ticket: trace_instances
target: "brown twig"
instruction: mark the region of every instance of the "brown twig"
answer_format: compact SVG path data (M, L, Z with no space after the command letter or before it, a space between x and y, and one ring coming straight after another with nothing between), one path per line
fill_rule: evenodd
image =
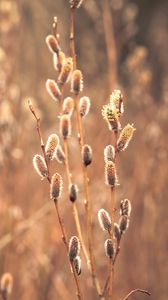
M124 300L128 300L129 297L133 294L137 292L140 292L149 296L151 296L151 293L145 290L139 289L135 289L133 290L128 294L127 295L127 296L122 299Z
M74 16L75 10L74 8L70 8L70 43L71 55L73 59L73 68L75 69L77 68L76 53L75 49L74 34Z
M81 229L81 225L80 224L78 211L77 207L76 202L73 202L72 205L74 219L76 227L77 232L81 243L82 248L87 264L89 264L89 259L88 255L84 241ZM65 159L65 163L66 173L69 186L72 182L71 173L70 174L69 159L68 146L67 139L64 139L64 147Z
M51 179L49 167L49 162L47 158L45 150L45 146L42 136L41 128L41 124L40 121L41 123L40 117L38 117L36 112L34 108L30 99L28 101L29 108L34 117L36 121L36 128L39 136L40 142L41 147L45 161L47 166L48 174L47 178L50 184L51 180Z
M63 222L61 217L60 214L58 206L57 200L54 200L55 207L57 215L58 220L60 227L62 235L62 239L65 245L67 252L68 254L68 243L66 234ZM77 276L74 265L73 266L73 262L70 262L70 267L71 265L72 272L76 286L77 290L77 296L79 300L82 300L82 296L79 284L78 276Z

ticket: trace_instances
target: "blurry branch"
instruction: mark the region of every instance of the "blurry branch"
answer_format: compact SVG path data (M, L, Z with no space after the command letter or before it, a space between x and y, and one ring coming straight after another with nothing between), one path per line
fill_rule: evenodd
M48 214L51 210L49 203L47 203L35 213L29 218L24 221L21 222L12 232L7 234L3 237L1 238L0 243L0 250L1 250L14 240L16 237L24 233L32 227L35 223Z
M105 39L107 51L108 63L108 75L109 87L110 91L117 87L118 81L118 76L117 57L117 52L115 38L113 22L112 17L109 0L105 0L104 2L103 0L102 10L103 8L103 20Z
M140 289L134 289L136 290L132 290L125 298L122 299L124 300L128 300L129 297L133 294L137 292L140 292L145 294L149 296L152 294L148 292L148 291Z

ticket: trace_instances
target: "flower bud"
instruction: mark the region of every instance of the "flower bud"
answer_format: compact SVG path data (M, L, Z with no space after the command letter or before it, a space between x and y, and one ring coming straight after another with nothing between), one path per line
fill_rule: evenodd
M33 159L33 165L36 171L40 176L42 178L44 178L48 176L48 172L45 160L44 160L43 156L36 154Z
M58 99L60 102L61 98L61 92L57 84L54 80L48 79L46 82L46 88L49 94L53 99L53 100L57 101Z
M7 299L8 295L11 293L13 286L13 278L11 274L9 273L4 273L1 278L0 285L0 292L6 297L3 299Z
M113 132L117 132L119 131L121 127L118 117L116 109L109 104L105 105L104 105L102 109L102 115L105 120L108 124L109 125L109 129L115 131Z
M54 54L53 57L53 63L55 70L58 70L60 72L64 63L65 59L65 55L64 52L60 51L59 52Z
M56 148L55 155L55 157L59 163L63 163L65 160L65 154L60 144L58 144Z
M52 160L54 157L55 156L56 148L59 142L59 138L57 134L51 134L48 139L46 145L45 149L46 155L48 160Z
M70 116L68 115L62 115L60 118L60 132L63 138L66 139L71 135L71 123Z
M121 215L125 215L129 217L130 217L131 211L131 204L130 200L126 199L125 199L121 201L120 204L120 215L123 216Z
M115 251L113 241L111 239L107 239L105 242L104 247L105 245L105 250L106 256L110 258L111 260L113 258Z
M102 209L101 208L98 212L98 217L99 223L103 231L108 230L106 231L110 232L112 226L111 221L111 219L108 212L106 210Z
M90 101L89 97L83 96L85 97L80 98L79 107L81 117L85 117L89 112L90 108Z
M124 113L123 97L123 95L122 95L120 90L114 90L110 96L110 103L113 108L114 106L114 109L116 109L118 116L119 116Z
M86 167L91 164L92 160L92 150L90 146L86 144L82 147L82 157L83 163Z
M133 125L127 124L122 130L120 134L119 138L117 142L117 150L119 151L123 151L127 148L129 143L133 136L134 131L136 130Z
M74 108L74 102L73 98L69 97L68 97L66 98L65 98L63 103L62 114L67 114L71 116L73 112Z
M73 69L73 62L71 57L65 59L61 69L61 71L58 78L58 84L59 82L62 86L63 85L67 82L68 82L69 79L72 71Z
M115 150L113 146L111 145L107 145L104 150L104 159L105 163L109 161L113 161L115 156Z
M106 184L112 186L110 187L114 187L118 184L118 180L117 177L115 164L111 161L107 161L105 164L105 174Z
M81 91L82 93L83 87L83 76L80 70L75 70L72 75L71 84L71 92L72 92L76 95L78 95Z
M71 184L69 187L69 197L71 202L75 202L77 200L78 188L76 184Z
M69 242L69 258L71 262L76 258L77 255L78 257L80 250L80 242L78 238L79 237L73 236L72 236Z
M51 200L56 200L60 198L62 193L63 181L61 176L57 173L55 173L52 177L50 187L50 196Z
M128 216L125 215L121 216L121 217L119 221L119 225L121 233L123 233L128 229L129 225L129 220Z
M48 47L52 54L53 53L58 53L60 49L60 47L56 38L52 35L48 35L46 38L46 43Z
M117 223L114 223L114 236L117 241L119 241L121 236L121 234L119 226Z

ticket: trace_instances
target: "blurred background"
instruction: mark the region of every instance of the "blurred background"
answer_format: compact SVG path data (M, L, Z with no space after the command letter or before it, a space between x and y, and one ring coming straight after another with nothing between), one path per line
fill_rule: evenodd
M76 11L75 20L75 37L78 67L82 70L84 77L84 95L91 97L91 110L84 123L85 129L85 140L93 149L93 163L89 168L90 186L94 212L94 244L98 275L103 287L107 274L107 259L104 253L104 245L105 235L97 222L97 211L101 208L108 209L109 191L104 181L104 166L103 149L111 140L110 133L101 115L101 108L108 100L110 94L114 88L120 88L124 96L125 113L122 119L122 125L133 122L137 130L127 150L119 156L118 171L120 185L117 189L117 199L118 207L121 199L128 198L132 203L132 212L130 226L123 238L120 252L115 269L114 300L122 299L130 290L138 287L152 291L151 300L167 300L168 289L167 284L168 273L167 256L168 245L167 230L167 183L168 173L167 169L168 93L168 62L167 58L168 40L168 2L164 0L131 0L89 0L84 0L81 8ZM33 155L41 152L34 120L28 108L27 99L31 98L41 117L43 134L45 141L50 133L59 133L59 118L60 106L54 102L46 92L45 83L47 78L58 78L53 66L52 59L45 42L45 37L52 32L53 16L58 16L58 30L63 51L70 56L69 41L69 5L68 0L35 1L31 0L0 0L0 182L0 276L5 272L11 272L14 279L14 286L10 299L33 300L75 299L74 286L53 205L49 200L49 188L47 182L42 182L34 170L32 164ZM70 152L70 164L74 180L79 186L78 204L84 235L86 226L84 212L81 168L75 127L73 130L73 137L69 140ZM53 171L57 170L64 177L64 191L60 206L68 236L76 234L72 216L71 204L66 195L67 184L64 167L53 161ZM97 299L91 285L91 280L83 258L82 271L80 279L85 299ZM131 299L148 299L144 294L135 294ZM67 95L71 95L67 86Z

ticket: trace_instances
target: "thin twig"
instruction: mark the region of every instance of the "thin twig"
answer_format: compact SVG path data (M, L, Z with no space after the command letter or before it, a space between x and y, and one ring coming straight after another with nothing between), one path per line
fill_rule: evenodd
M36 128L39 136L40 142L41 147L45 161L47 166L48 174L47 178L50 184L51 180L51 179L49 167L49 162L47 158L45 150L45 146L42 136L41 128L41 124L40 121L41 123L40 117L38 117L36 112L32 104L31 100L28 100L28 102L29 108L34 117L36 121Z
M66 234L63 222L61 217L60 214L58 206L57 200L54 200L55 207L57 215L57 216L59 223L62 235L62 239L65 245L67 252L68 254L68 243ZM79 300L82 300L82 296L79 284L78 276L77 275L74 267L73 262L70 262L71 267L72 271L72 272L76 286L77 290L77 296Z
M75 10L74 8L70 8L70 43L71 55L73 59L73 68L75 69L77 68L76 53L75 49L74 34L74 16Z
M135 289L133 290L128 294L127 295L127 296L122 299L124 300L128 300L129 297L133 294L137 292L140 292L149 296L151 296L151 293L145 290L139 289Z

